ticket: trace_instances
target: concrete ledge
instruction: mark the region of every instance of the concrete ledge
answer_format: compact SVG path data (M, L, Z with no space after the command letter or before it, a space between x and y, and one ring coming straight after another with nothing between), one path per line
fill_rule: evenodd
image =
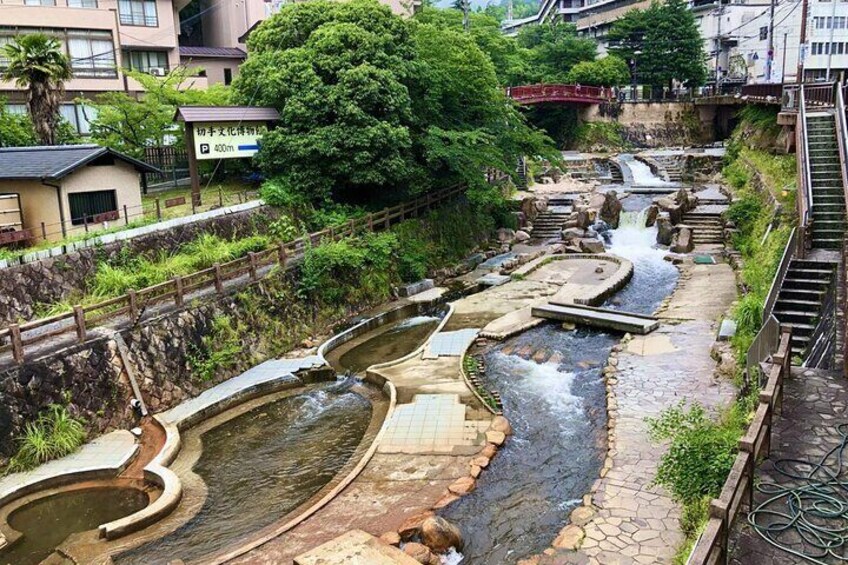
M160 496L153 502L140 511L125 517L99 526L100 537L111 540L142 529L157 522L171 513L180 503L182 496L182 484L178 476L170 469L157 465L148 465L144 470L145 481L159 486L162 490Z

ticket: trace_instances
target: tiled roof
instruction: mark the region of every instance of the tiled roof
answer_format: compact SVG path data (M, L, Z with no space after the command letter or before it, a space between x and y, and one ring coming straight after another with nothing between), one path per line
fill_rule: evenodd
M188 58L193 57L222 58L233 58L242 59L246 58L246 52L238 48L211 47L179 46L180 56Z
M143 162L101 146L88 145L45 146L0 148L0 180L36 180L61 179L79 168L96 159L107 154L133 165L138 170L142 172L159 172L157 169Z
M279 115L276 109L268 107L228 106L184 106L177 110L176 119L187 122L228 122L251 121L275 121L279 119Z

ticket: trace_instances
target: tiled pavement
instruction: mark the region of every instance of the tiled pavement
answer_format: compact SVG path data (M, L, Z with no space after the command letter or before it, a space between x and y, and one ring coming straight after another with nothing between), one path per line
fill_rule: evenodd
M433 336L423 358L429 358L443 356L450 356L455 357L462 356L477 336L479 330L473 329L464 329L456 331L440 332Z
M840 424L848 423L848 381L843 377L827 372L793 367L792 377L784 382L784 396L782 412L775 422L769 458L761 463L757 471L756 484L773 483L783 486L792 485L788 478L775 472L775 461L789 458L817 462L829 451L840 444L841 437L836 428ZM802 563L801 559L771 545L756 533L747 522L747 506L740 511L734 526L730 544L731 550L730 563L734 565L786 565ZM765 494L755 491L754 506L759 505L768 498ZM842 471L842 481L846 480L846 471ZM842 527L848 527L848 523L842 522ZM797 535L793 535L792 539L799 541ZM838 563L826 559L825 563ZM794 544L795 549L800 548L800 544ZM786 511L784 507L777 507L781 511Z
M388 424L387 429L378 449L382 453L452 453L454 446L460 445L469 446L479 443L480 434L484 433L491 423L487 420L465 420L466 409L464 404L460 403L458 395L446 394L420 394L415 396L412 403L397 406Z
M28 472L11 474L0 479L0 501L19 489L39 482L51 477L95 470L117 470L121 468L128 462L135 452L136 444L134 436L128 430L119 430L99 437L82 447L74 453L60 459L54 460L39 466Z

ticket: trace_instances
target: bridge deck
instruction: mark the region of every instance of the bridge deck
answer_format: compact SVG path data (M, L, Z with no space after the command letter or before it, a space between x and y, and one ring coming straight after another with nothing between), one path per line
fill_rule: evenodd
M532 308L532 316L560 321L572 322L576 324L599 328L644 335L650 333L658 327L659 323L654 317L620 311L573 304L550 304Z

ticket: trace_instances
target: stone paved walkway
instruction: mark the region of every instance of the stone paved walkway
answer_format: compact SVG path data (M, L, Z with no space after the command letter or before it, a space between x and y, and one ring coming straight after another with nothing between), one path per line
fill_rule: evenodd
M731 383L716 381L713 376L714 362L710 357L719 315L728 308L735 294L735 279L731 268L726 263L706 266L685 265L679 284L666 308L659 315L662 325L649 336L637 336L627 343L617 357L617 373L609 379L616 396L609 401L611 425L614 425L610 448L611 466L596 485L590 506L578 507L554 544L554 550L531 560L541 565L570 563L615 564L619 565L669 563L684 538L679 525L680 509L663 488L651 485L663 450L649 439L645 418L658 415L662 410L683 401L697 401L710 408L728 404L734 398L735 390ZM712 291L697 300L697 294L707 285Z
M789 479L774 472L774 461L785 458L819 461L828 451L840 444L841 438L836 429L837 424L848 423L848 382L840 376L825 372L793 367L792 378L785 381L782 412L775 422L770 457L761 464L757 471L757 482L772 482L785 485ZM757 534L747 523L747 508L742 508L735 524L731 539L731 565L788 565L802 562L799 558L772 546ZM763 493L755 492L754 502L755 506L767 499Z

